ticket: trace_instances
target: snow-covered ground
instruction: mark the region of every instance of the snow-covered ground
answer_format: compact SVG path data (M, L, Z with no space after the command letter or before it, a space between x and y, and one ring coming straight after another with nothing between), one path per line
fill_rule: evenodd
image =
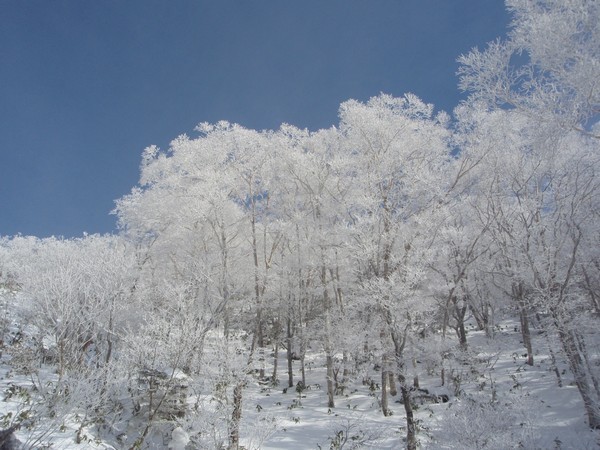
M419 436L422 448L435 449L466 448L494 448L561 449L591 449L600 447L600 433L587 427L581 398L566 365L558 364L564 387L559 387L548 353L548 342L543 334L534 337L534 348L538 349L533 367L526 365L519 332L514 330L514 323L503 323L495 339L489 340L480 332L472 331L469 336L471 349L468 354L482 361L490 361L476 374L467 366L468 375L461 386L463 392L460 398L451 395L448 403L427 402L416 409L416 416L422 426ZM393 416L384 417L379 404L380 390L372 392L358 379L346 396L336 397L336 409L328 410L325 386L325 369L323 359L315 356L312 370L307 371L307 383L312 386L320 385L321 389L311 389L303 391L300 406L298 396L294 391L283 394L280 388L261 393L255 386L247 388L244 406L244 424L245 436L242 440L247 448L278 449L340 448L331 446L333 442L341 443L347 438L344 448L398 449L402 447L405 424L404 406L398 402L399 396L389 398ZM453 392L453 385L446 389L440 386L440 378L421 377L421 387L433 392ZM476 405L478 412L469 407L469 397L490 405L489 409ZM280 359L279 373L286 375L285 360ZM496 401L492 403L491 383L497 391ZM377 380L378 372L372 371L373 379ZM259 438L267 430L271 430L271 434ZM272 428L273 419L277 426Z
M415 412L419 427L418 438L423 449L506 448L549 449L591 449L600 446L600 432L591 430L587 425L582 401L569 370L559 352L547 335L539 331L534 331L535 364L531 366L526 365L517 324L509 321L497 326L495 339L489 339L481 332L471 329L469 336L469 351L446 366L446 386L442 386L439 371L427 377L425 369L420 370L420 387L433 393L449 395L448 403L436 403L428 399L415 401ZM402 449L405 432L404 406L398 401L400 396L390 397L391 416L384 417L380 407L381 389L363 383L364 373L356 376L343 395L336 396L336 408L327 408L325 363L323 354L314 350L307 355L307 388L299 393L295 387L287 388L287 363L284 350L280 350L278 372L279 382L276 386L250 381L243 391L243 409L240 429L241 445L246 449L285 450L324 449ZM0 363L0 426L4 429L17 422L24 424L14 435L28 448L82 449L112 449L129 448L137 432L133 419L126 429L127 437L106 433L100 435L91 427L80 428L81 418L59 412L29 429L27 417L40 394L31 388L55 382L56 376L53 366L37 367L33 374L27 370L27 327L8 314L4 321L5 340ZM190 412L176 423L168 423L151 433L142 448L168 448L181 450L196 448L189 440L194 422L194 414ZM368 374L376 383L382 376L374 364L369 364ZM299 378L299 362L294 361L295 383ZM556 371L552 362L550 347L556 356ZM190 395L190 405L200 397ZM268 374L273 369L267 362L265 368ZM78 429L82 440L76 443ZM215 421L228 419L222 416ZM21 342L16 333L21 332ZM561 377L562 387L557 384Z

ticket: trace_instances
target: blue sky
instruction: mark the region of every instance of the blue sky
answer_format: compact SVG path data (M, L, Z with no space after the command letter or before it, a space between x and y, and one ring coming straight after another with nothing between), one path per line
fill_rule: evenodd
M194 128L199 122L225 120L256 129L275 129L284 122L315 130L336 124L339 103L351 98L363 100L383 92L398 96L410 91L439 108L450 112L464 96L457 90L457 56L505 34L509 19L501 0L194 0L55 0L2 0L0 10L0 235L79 236L84 232L102 233L115 231L115 217L110 215L115 200L125 194L137 183L141 151L153 143L165 149L173 138L184 133L194 137Z

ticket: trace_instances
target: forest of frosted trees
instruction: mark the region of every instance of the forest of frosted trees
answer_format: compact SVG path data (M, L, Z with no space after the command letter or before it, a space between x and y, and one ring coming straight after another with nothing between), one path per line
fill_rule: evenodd
M245 392L254 384L296 388L306 386L307 352L321 353L325 370L322 381L323 405L333 411L367 365L378 365L379 413L404 427L403 445L416 450L420 437L412 401L421 376L435 377L439 386L449 386L456 360L477 365L470 351L470 329L498 341L497 324L508 318L516 319L527 366L535 363L534 331L544 330L553 360L565 361L575 383L589 428L600 429L600 125L600 4L592 0L508 0L513 20L507 38L459 57L459 86L470 95L450 116L409 93L398 99L383 93L364 102L349 100L340 105L338 126L313 132L285 124L277 130L256 131L226 122L198 125L194 137L178 136L166 151L152 146L143 151L139 184L115 203L120 233L69 238L0 237L0 284L31 345L13 349L13 359L27 366L36 390L27 417L13 417L5 426L28 420L46 424L42 436L70 415L77 424L77 441L89 430L108 428L120 420L135 421L138 433L124 437L126 448L143 448L154 428L167 422L184 424L200 448L240 448ZM390 416L389 393L393 391L401 398L403 415ZM200 394L208 392L218 400L205 409ZM4 320L4 343L9 344L10 323ZM564 374L556 369L557 385ZM41 366L54 368L44 375Z

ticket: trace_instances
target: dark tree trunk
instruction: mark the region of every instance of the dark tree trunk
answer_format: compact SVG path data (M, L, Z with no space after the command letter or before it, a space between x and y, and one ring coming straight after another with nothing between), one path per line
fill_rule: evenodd
M556 363L556 357L554 351L553 351L551 346L549 344L549 351L551 358L551 367L557 378L557 383L558 387L563 387L563 385L562 378L560 372Z
M234 387L233 398L233 409L230 426L229 437L229 443L228 450L239 450L239 441L240 437L239 432L239 427L241 419L242 411L242 404L243 384L239 383Z
M416 358L413 357L412 360L412 365L415 372L413 379L413 387L417 389L420 387L418 371L417 370L417 362Z
M293 354L292 345L293 341L292 330L291 318L287 318L287 356L288 378L288 387L294 387L293 376Z
M467 335L465 327L465 320L467 308L468 307L466 301L464 301L459 306L458 300L455 296L453 299L454 307L454 317L457 321L456 330L459 340L459 343L462 350L467 350L468 345L467 340Z
M396 330L392 330L391 335L395 350L394 354L396 362L396 368L406 416L407 433L406 442L406 446L407 450L417 450L416 424L412 407L411 391L406 382L406 378L404 374L403 351L405 346L408 327L407 325L403 335L401 335Z
M330 351L328 351L326 356L327 376L327 384L328 404L328 408L334 408L335 404L334 397L334 383L333 362L333 358Z
M582 398L588 419L588 424L591 429L600 429L600 411L598 407L598 399L595 391L590 385L589 379L584 360L581 355L577 343L577 332L573 330L568 330L556 308L552 308L552 315L560 340L563 350L567 358L575 379L575 383Z
M528 314L525 308L520 308L519 312L520 314L521 330L523 342L527 352L527 364L533 367L534 361L532 346L532 343L530 331Z
M274 350L273 365L273 370L271 378L271 384L276 387L277 382L277 378L278 372L277 374L278 366L278 361L279 343L276 343L275 346Z
M327 272L325 264L325 256L323 250L321 253L321 282L323 289L323 298L325 321L325 341L327 389L328 399L328 408L332 408L335 406L334 395L335 394L334 387L333 356L333 352L331 338L332 331L331 328L331 303L327 283Z
M391 369L388 373L389 377L388 376L388 380L390 391L390 395L392 396L396 396L397 394L397 390L394 372Z
M519 314L521 326L521 331L523 342L527 352L527 365L533 366L534 362L529 322L527 307L525 296L525 289L523 283L519 282L512 285L512 293L513 297L517 303L519 310Z
M406 415L407 428L407 432L406 445L407 450L417 450L416 423L414 418L414 414L412 408L412 402L410 390L407 386L405 378L401 375L399 379L404 407Z
M301 368L301 377L302 385L305 386L306 386L306 378L305 361L305 357L304 352L301 356L300 362Z

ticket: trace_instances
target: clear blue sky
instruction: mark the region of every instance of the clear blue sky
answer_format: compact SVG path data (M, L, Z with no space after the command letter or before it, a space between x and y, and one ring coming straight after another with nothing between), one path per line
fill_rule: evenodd
M382 92L398 96L410 91L449 113L463 97L457 89L457 56L505 34L509 19L501 0L126 0L0 0L0 235L79 236L83 233L114 232L115 217L109 215L115 200L125 194L137 183L141 151L152 143L166 149L171 140L181 134L195 135L193 129L199 122L225 120L258 129L276 129L283 122L315 130L336 124L339 104L350 98L365 100Z

